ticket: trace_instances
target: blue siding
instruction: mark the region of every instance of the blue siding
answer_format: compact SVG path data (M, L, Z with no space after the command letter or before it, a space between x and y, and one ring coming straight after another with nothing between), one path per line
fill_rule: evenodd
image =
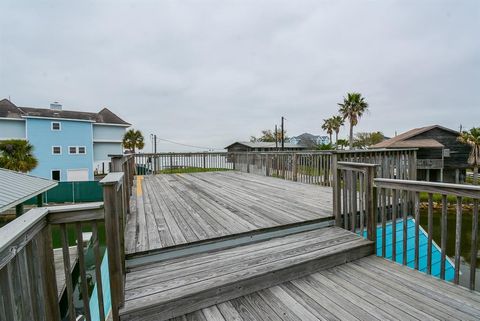
M8 120L0 119L0 140L9 139L24 139L25 137L25 121L23 120Z
M67 169L88 169L89 175L89 180L93 180L93 154L92 131L92 123L88 122L59 120L43 119L28 118L26 123L27 129L27 138L34 147L34 153L39 162L38 166L30 174L51 179L51 171L55 169L61 170L61 181L67 180ZM69 155L68 146L86 146L86 155ZM51 125L52 121L59 121L61 124L61 131L51 131ZM52 155L52 146L61 146L62 150L62 155Z

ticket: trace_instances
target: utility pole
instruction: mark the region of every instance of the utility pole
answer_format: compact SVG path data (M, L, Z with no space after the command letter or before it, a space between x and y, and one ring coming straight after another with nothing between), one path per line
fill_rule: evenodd
M278 133L277 126L275 123L275 135L274 133L276 151L278 151Z
M281 150L284 151L284 118L282 115L281 120Z
M157 152L157 136L155 133L154 138L154 154L158 153Z

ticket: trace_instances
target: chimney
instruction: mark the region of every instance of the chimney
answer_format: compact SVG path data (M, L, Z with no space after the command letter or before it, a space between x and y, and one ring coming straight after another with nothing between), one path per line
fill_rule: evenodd
M62 110L62 105L57 102L54 102L50 104L50 109L55 110Z

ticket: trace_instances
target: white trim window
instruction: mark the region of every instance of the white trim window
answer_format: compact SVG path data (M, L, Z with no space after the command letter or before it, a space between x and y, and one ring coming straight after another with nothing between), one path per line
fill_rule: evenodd
M59 122L51 122L51 130L54 131L61 131L61 123Z
M62 154L62 150L61 146L52 146L52 154L55 155L60 155Z
M86 146L78 146L78 154L85 155L86 155Z
M68 147L69 155L73 155L77 154L77 147L75 146L70 146Z

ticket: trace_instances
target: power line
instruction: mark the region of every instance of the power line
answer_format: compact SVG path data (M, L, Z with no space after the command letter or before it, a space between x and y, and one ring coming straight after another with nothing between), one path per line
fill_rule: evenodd
M160 138L157 135L157 138L155 139L167 142L178 145L195 148L201 149L216 150L221 148L215 148L202 146L198 146L186 144L178 142L173 141L171 140Z

